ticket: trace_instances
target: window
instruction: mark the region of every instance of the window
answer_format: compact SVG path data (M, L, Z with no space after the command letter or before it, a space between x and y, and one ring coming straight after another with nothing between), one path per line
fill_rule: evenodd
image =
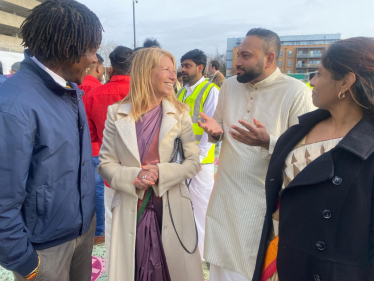
M304 67L305 65L305 61L301 60L302 61L297 61L297 67Z
M292 51L289 51L288 53L288 57L292 57Z
M290 74L291 72L291 70L287 70L287 73Z
M282 61L278 61L278 66L281 67L282 65Z
M321 50L314 50L310 51L310 57L320 57L321 55Z
M292 60L288 60L288 65L287 65L289 68L292 64Z
M281 50L279 54L279 57L283 57L283 51Z

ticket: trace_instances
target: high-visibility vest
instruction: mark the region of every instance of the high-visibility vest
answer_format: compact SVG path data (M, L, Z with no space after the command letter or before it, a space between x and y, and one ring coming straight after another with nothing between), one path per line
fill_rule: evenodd
M309 88L313 89L313 88L310 84L310 82L307 82L306 84Z
M197 86L194 90L192 94L183 101L184 98L187 92L186 88L184 86L177 94L178 100L187 104L188 104L191 109L190 111L190 115L192 119L193 129L197 143L199 143L203 135L204 130L198 126L198 119L202 122L204 121L200 116L200 112L203 112L203 106L209 94L210 90L214 87L218 88L215 84L208 81L204 81ZM202 164L207 164L214 163L214 159L215 145L212 145L211 149L209 150L208 155L203 161Z

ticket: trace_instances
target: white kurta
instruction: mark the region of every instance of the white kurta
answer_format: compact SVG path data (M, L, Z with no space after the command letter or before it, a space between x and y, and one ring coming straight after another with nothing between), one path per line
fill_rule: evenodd
M201 258L203 258L204 243L205 231L205 223L207 210L210 196L213 188L214 182L214 164L204 164L201 171L192 180L189 189L195 217L196 225L198 232L198 245L200 253Z
M270 158L274 148L277 138L291 126L298 123L298 116L315 109L312 103L311 91L306 85L299 81L283 74L277 69L273 74L264 80L254 85L249 83L243 84L238 82L235 76L227 80L221 87L217 108L214 117L223 128L224 132L216 180L207 211L204 256L205 260L215 265L237 272L251 280L254 272L257 254L266 210L265 189L265 179ZM257 118L260 122L264 123L267 131L270 135L270 145L269 150L258 147L248 146L233 139L228 132L233 124L241 126L238 122L239 119L249 122L253 125L253 118Z

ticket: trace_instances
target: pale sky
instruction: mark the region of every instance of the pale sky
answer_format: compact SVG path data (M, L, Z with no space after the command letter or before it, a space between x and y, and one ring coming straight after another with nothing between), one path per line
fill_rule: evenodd
M142 45L146 37L155 37L160 43L162 48L173 53L178 61L183 54L190 50L197 48L202 50L208 54L213 54L217 50L222 53L226 52L227 37L244 37L248 30L254 27L261 27L270 29L281 35L299 35L329 33L341 33L342 39L357 36L374 36L374 0L368 0L261 0L161 0L140 0L136 5L136 26L137 46ZM105 30L104 40L113 41L128 47L133 47L133 31L132 0L78 0L97 14Z

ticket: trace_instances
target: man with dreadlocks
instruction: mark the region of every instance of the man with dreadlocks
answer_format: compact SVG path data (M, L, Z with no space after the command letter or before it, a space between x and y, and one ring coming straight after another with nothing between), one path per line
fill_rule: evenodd
M90 133L82 100L82 91L78 89L75 83L81 84L84 71L97 61L96 52L102 40L102 27L98 17L85 6L73 0L49 0L36 7L26 19L21 26L25 55L19 70L0 86L0 177L1 181L0 196L0 265L9 270L13 271L16 281L23 280L67 281L72 280L87 281L91 280L91 258L96 221L94 217L95 209L95 188L94 167L91 155Z

